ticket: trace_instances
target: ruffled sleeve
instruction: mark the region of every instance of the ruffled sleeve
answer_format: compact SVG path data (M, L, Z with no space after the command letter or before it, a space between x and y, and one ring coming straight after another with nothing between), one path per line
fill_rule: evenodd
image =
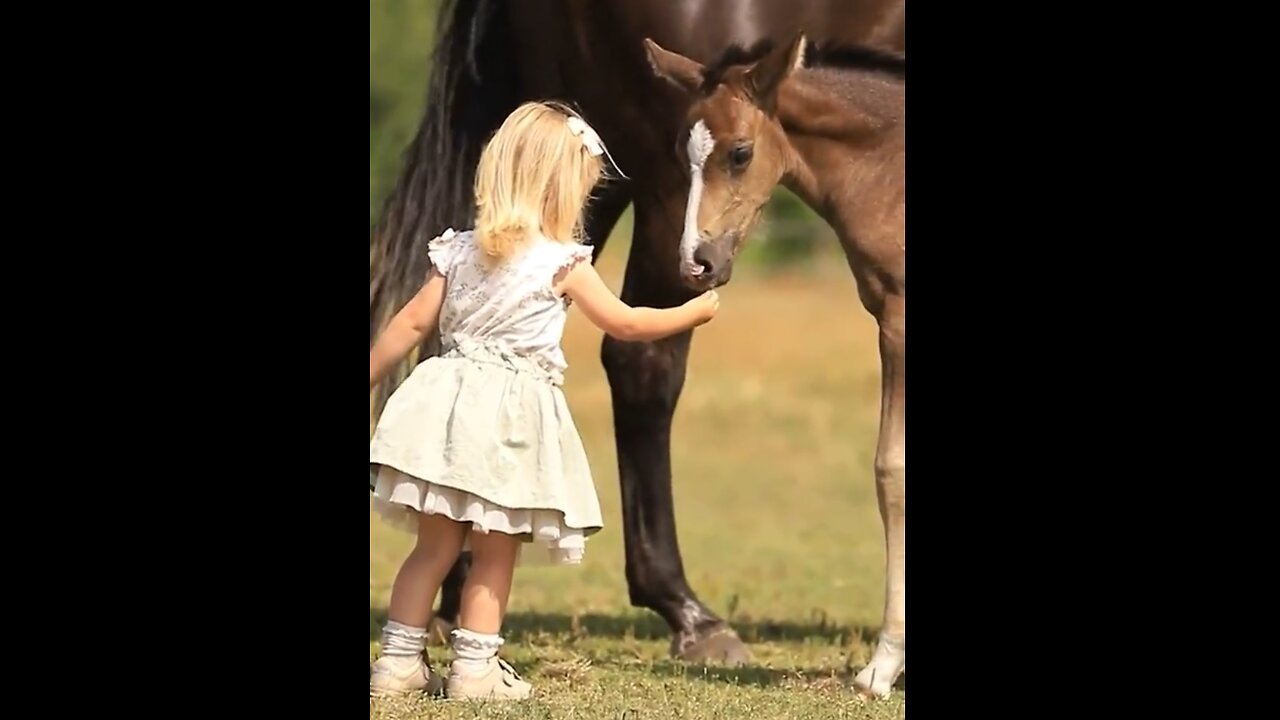
M460 234L449 228L439 236L431 240L428 245L428 256L432 265L441 275L448 276L457 262L459 257L462 253L462 247L465 243L465 233Z
M594 247L573 243L571 244L558 244L559 256L553 270L551 282L553 285L568 272L581 262L592 262ZM572 304L569 296L562 296L565 306Z
M566 250L555 273L558 276L574 267L582 261L590 262L592 260L594 247L574 243L564 245Z

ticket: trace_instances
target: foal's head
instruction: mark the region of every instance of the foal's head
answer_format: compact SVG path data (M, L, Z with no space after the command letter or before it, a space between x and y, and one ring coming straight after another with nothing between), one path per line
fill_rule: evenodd
M677 154L688 164L691 181L680 248L680 273L685 283L696 289L722 285L730 279L734 260L776 186L787 169L791 150L776 111L779 86L800 63L804 40L802 36L754 61L737 61L730 55L710 69L681 55L665 50L649 39L644 44L654 73L688 94L693 103L678 137Z

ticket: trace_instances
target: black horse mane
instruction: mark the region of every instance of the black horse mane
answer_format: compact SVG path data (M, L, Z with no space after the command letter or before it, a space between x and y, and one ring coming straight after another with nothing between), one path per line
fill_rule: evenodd
M885 73L899 79L906 80L906 55L862 45L831 43L820 45L806 38L804 42L802 67L809 69L825 68ZM770 38L764 38L749 46L732 45L704 70L703 89L710 90L722 83L730 70L757 62L774 50L775 44Z
M806 41L803 66L807 68L825 68L848 69L881 72L905 80L906 76L906 55L871 47L856 45L838 45L820 46Z

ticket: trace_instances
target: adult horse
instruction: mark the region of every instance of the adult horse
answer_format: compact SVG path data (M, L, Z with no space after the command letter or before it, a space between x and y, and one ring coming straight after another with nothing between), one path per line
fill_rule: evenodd
M631 304L663 307L682 303L707 284L727 283L732 271L732 255L697 258L706 271L694 278L681 272L679 247L689 176L673 152L689 101L687 94L653 75L643 44L645 37L698 62L709 63L731 46L749 46L763 39L783 44L802 28L819 43L859 44L905 51L905 0L443 0L424 119L408 151L403 171L372 234L370 253L370 338L419 287L428 267L424 242L445 228L468 226L473 220L472 174L485 139L522 100L555 98L575 103L604 139L629 181L611 183L591 206L586 234L598 253L625 206L634 204L635 229L621 297ZM686 580L676 536L671 487L670 446L672 419L685 376L691 332L653 343L624 343L605 338L601 356L611 387L622 498L627 578L631 604L655 610L673 630L671 653L683 659L741 663L750 655L727 623L698 599ZM447 579L438 616L455 619L464 562ZM389 390L384 386L377 395L378 408Z

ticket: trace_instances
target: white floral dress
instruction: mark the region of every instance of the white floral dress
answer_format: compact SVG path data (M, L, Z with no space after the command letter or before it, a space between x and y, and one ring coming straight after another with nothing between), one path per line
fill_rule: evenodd
M441 355L422 362L388 400L371 441L371 483L375 506L386 519L415 530L417 513L441 514L472 525L473 531L507 533L546 547L552 563L580 563L587 537L603 527L600 507L583 446L560 388L567 364L560 346L569 302L553 293L554 277L562 270L591 259L591 247L535 238L513 258L493 268L487 267L470 232L448 232L431 242L428 252L433 265L448 281L440 317Z

